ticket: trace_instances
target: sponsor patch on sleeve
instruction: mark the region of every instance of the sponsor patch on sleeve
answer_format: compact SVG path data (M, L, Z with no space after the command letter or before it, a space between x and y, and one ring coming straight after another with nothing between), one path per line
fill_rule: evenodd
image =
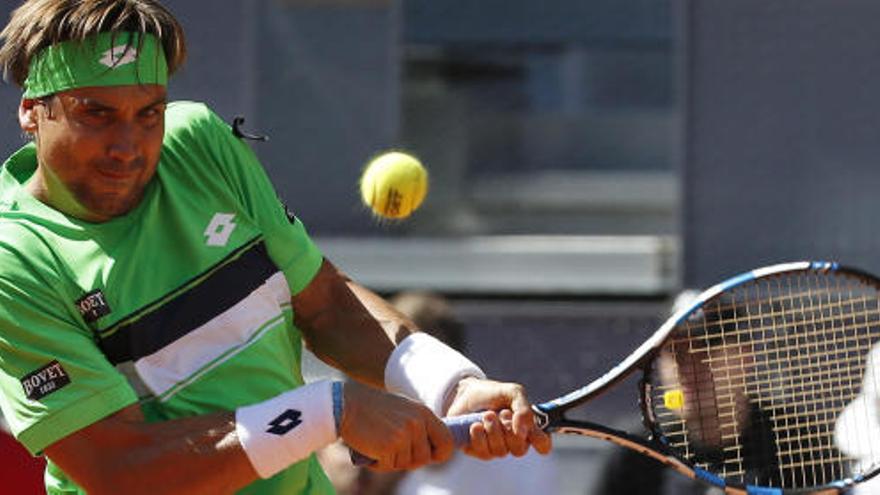
M71 383L70 377L58 361L55 360L20 379L26 396L30 400L37 401Z
M103 293L100 289L95 289L76 301L77 308L87 323L91 323L111 312L110 307Z

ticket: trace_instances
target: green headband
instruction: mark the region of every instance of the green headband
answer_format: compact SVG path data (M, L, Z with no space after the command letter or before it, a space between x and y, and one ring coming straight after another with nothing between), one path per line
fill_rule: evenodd
M127 32L115 33L99 33L84 41L67 41L50 46L40 52L32 59L25 85L24 98L36 98L75 88L101 86L116 86L146 84L167 85L168 71L164 51L156 37L150 34L131 33Z

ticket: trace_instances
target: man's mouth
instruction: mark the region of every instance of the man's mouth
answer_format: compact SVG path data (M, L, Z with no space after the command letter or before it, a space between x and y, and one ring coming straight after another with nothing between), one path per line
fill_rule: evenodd
M97 167L96 170L97 174L112 181L128 181L140 173L140 167L135 165L136 166L124 167Z

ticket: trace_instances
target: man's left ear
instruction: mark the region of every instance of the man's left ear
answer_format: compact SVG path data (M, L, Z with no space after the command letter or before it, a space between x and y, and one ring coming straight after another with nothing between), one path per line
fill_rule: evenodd
M38 103L36 99L25 98L21 100L18 111L18 118L22 131L28 134L33 134L38 130L37 119L35 109Z

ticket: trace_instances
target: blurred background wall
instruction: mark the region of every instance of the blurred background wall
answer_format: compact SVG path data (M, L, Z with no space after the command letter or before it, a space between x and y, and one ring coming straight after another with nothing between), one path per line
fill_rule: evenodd
M207 2L164 0L185 26L190 41L190 61L172 81L172 98L205 101L227 120L242 114L249 132L271 136L269 142L253 144L286 202L302 218L327 255L358 280L385 294L413 288L446 294L464 326L469 352L492 375L521 381L541 400L593 379L624 356L663 320L671 299L681 288L704 286L754 266L804 258L832 258L878 271L875 187L880 176L874 163L880 147L877 89L880 78L880 4L867 0L567 0L214 0ZM357 181L364 164L375 152L401 147L423 158L433 178L426 205L405 223L385 224L374 222L357 200ZM590 493L608 445L583 439L563 439L555 456L566 470L564 493ZM15 117L20 90L8 85L0 87L0 145L7 155L23 142ZM625 391L594 411L593 417L631 427L638 415L622 416L637 400ZM15 2L0 7L4 18Z
M876 92L880 84L880 4L863 0L828 1L818 0L726 1L702 0L688 2L682 18L687 19L687 61L682 82L686 88L687 123L682 176L684 215L684 275L686 283L701 286L746 267L793 259L833 259L877 272L880 267L880 231L877 224L878 199L874 191L880 180L880 101Z

